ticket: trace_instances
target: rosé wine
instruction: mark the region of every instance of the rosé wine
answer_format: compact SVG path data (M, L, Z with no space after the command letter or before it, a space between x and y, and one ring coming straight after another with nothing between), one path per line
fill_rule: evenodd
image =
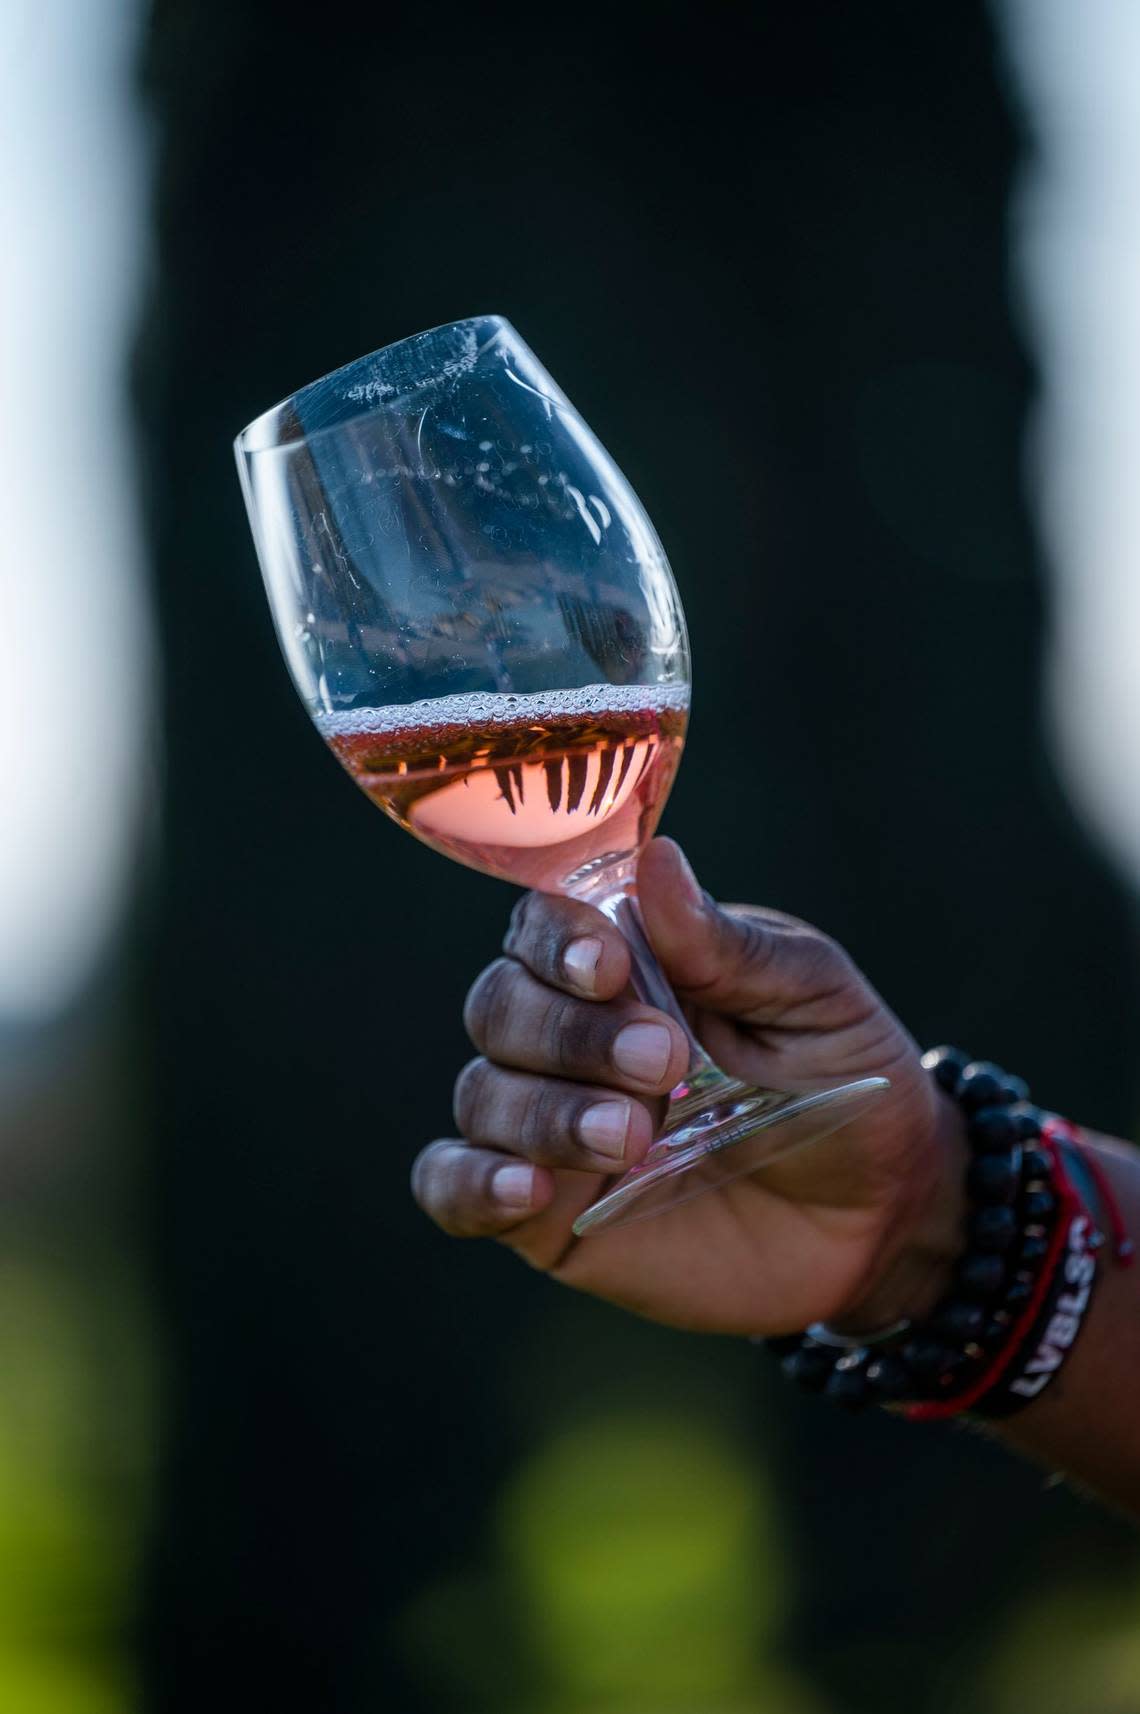
M654 833L681 755L688 715L688 688L683 686L594 685L575 690L526 695L483 693L451 696L381 709L364 708L318 715L317 725L340 761L373 802L425 843L467 865L527 887L555 892L586 866L635 853Z

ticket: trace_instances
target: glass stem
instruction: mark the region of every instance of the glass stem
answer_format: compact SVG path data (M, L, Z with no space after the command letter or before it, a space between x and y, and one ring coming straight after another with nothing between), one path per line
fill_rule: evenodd
M687 1075L671 1092L663 1132L668 1133L723 1104L737 1099L748 1086L722 1072L698 1041L658 961L646 933L636 893L636 858L632 856L609 863L571 889L573 896L593 905L616 926L630 948L632 989L641 1001L669 1015L685 1033L691 1053Z

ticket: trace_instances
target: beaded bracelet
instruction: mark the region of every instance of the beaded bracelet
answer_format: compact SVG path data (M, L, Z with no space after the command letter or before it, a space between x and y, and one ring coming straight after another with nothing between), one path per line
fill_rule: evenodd
M1078 1182L1091 1177L1115 1235L1118 1260L1127 1266L1132 1254L1109 1188L1092 1155L1085 1155L1077 1132L1030 1104L1024 1082L952 1048L939 1048L924 1056L923 1064L965 1111L969 1145L967 1242L949 1293L921 1325L903 1321L872 1335L847 1336L817 1323L804 1333L765 1341L791 1380L854 1410L871 1403L897 1406L911 1420L931 1420L972 1409L981 1415L1006 1415L1032 1401L1054 1379L1080 1331L1096 1278L1096 1254L1103 1241Z
M1119 1267L1131 1267L1136 1250L1124 1227L1114 1193L1096 1158L1077 1129L1058 1117L1050 1117L1045 1124L1045 1141L1055 1155L1068 1190L1068 1217L1059 1222L1055 1253L1039 1303L1031 1307L1009 1348L1010 1360L984 1378L973 1413L985 1419L1006 1418L1034 1401L1056 1378L1082 1330L1097 1280L1097 1256L1105 1241L1102 1228L1106 1223L1112 1234L1114 1259ZM1095 1204L1102 1218L1098 1226L1090 1210Z

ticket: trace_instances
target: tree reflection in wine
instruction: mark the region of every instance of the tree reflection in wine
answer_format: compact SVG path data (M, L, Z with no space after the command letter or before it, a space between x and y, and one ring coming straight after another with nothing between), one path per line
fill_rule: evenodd
M471 866L527 887L548 891L573 890L575 874L600 862L633 859L654 832L680 758L688 709L688 686L622 687L600 685L536 695L472 694L377 710L360 709L317 716L317 726L349 773L374 802L420 840Z

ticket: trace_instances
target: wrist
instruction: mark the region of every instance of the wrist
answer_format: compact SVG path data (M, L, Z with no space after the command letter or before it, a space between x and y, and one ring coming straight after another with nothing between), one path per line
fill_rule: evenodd
M897 1239L887 1260L857 1298L833 1324L838 1331L851 1334L874 1331L904 1320L918 1322L928 1316L950 1287L954 1267L963 1252L967 1209L966 1176L969 1154L965 1121L958 1105L939 1090L934 1092L929 1139L919 1153L919 1164L905 1199L896 1211Z
M1074 1128L1033 1105L1025 1082L955 1048L939 1047L922 1056L937 1088L950 1094L962 1117L930 1102L930 1128L906 1144L911 1171L883 1220L882 1261L847 1308L846 1325L814 1323L803 1334L768 1342L790 1379L852 1410L870 1403L899 1408L913 1422L971 1413L997 1417L1021 1408L1051 1384L1081 1329L1097 1272L1096 1252L1102 1242L1096 1209L1114 1232L1121 1266L1131 1261L1131 1245L1111 1187ZM925 1164L926 1183L913 1189Z

